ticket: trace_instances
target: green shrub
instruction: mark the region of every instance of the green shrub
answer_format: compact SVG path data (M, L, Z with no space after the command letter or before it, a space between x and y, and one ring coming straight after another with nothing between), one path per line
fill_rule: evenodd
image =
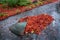
M16 5L19 6L23 6L27 5L31 3L29 0L0 0L0 4L4 4L5 5L6 4L11 7L15 7Z

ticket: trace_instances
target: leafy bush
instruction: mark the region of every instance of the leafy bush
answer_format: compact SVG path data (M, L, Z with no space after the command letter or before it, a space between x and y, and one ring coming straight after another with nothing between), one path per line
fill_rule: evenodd
M17 5L18 1L19 0L6 0L6 4L7 2L8 6L13 7Z
M0 0L0 4L6 4L11 7L13 7L17 5L17 6L20 5L18 6L23 6L27 5L31 3L29 0Z
M23 6L27 5L31 3L29 0L19 0L18 5Z

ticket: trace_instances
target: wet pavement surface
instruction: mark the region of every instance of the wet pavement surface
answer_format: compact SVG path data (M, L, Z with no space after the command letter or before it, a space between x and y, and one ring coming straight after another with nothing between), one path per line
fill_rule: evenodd
M0 21L0 40L60 40L60 14L58 12L57 14L56 8L56 4L58 3L53 3L49 4L46 5L42 6L41 6L29 11L23 13L10 17L9 18L2 21ZM43 31L42 31L41 35L37 35L33 34L32 36L32 33L29 37L23 36L22 38L17 36L9 31L9 27L10 27L14 24L18 22L19 19L26 16L29 16L38 15L42 13L47 13L51 15L52 15L55 20L51 23L51 26L50 24L48 28L47 26L47 29Z

